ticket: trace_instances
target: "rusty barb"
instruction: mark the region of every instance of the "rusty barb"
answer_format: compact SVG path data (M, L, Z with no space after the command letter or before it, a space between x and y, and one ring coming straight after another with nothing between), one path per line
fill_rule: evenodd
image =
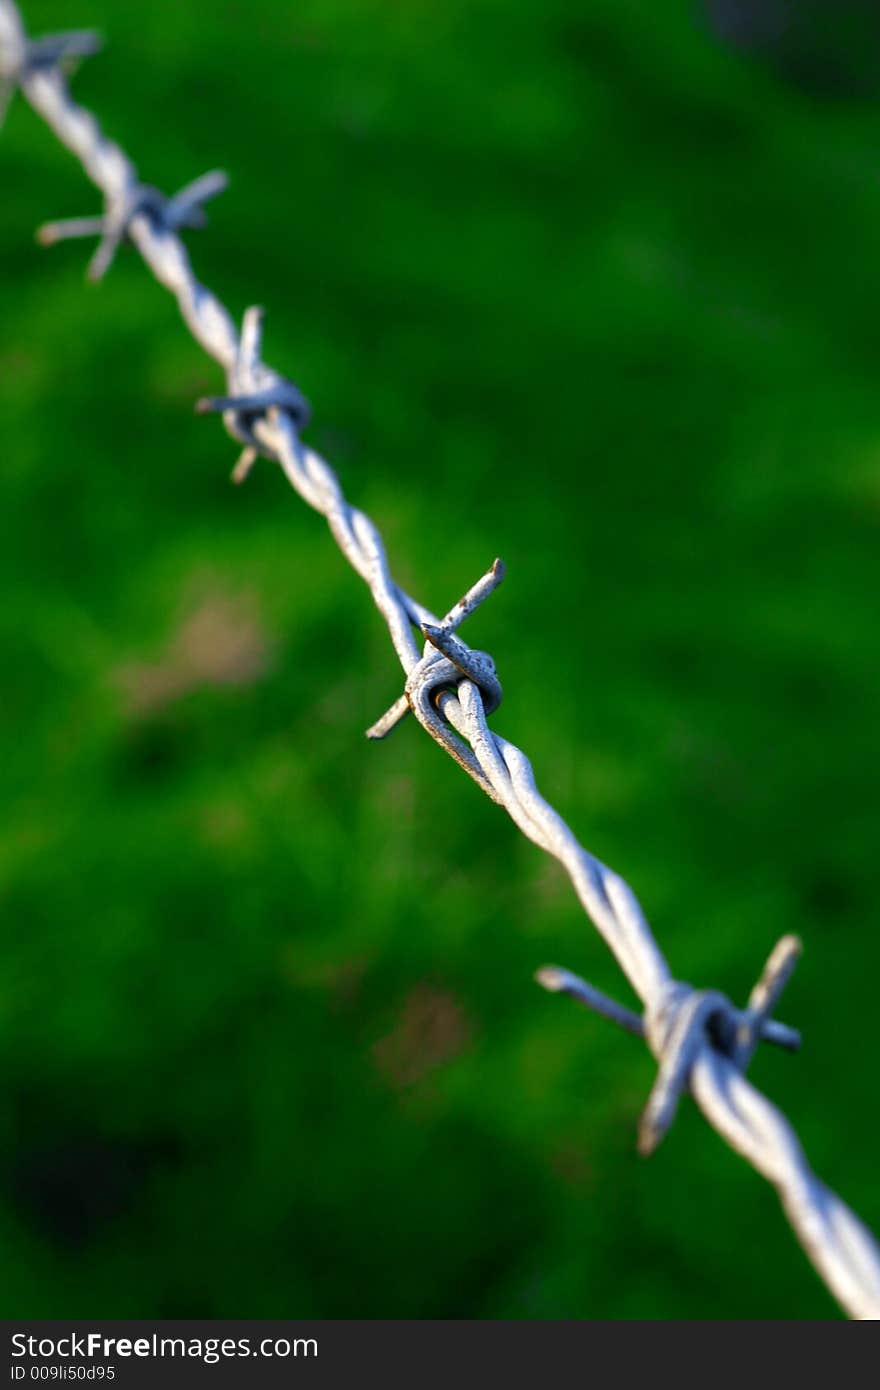
M248 309L240 332L228 309L196 276L178 231L204 223L203 203L225 186L225 176L214 172L167 200L142 181L126 155L71 96L64 65L98 47L94 36L77 34L33 42L27 38L14 0L0 0L0 79L21 89L27 101L77 159L105 199L105 216L49 225L42 240L93 234L101 239L90 273L101 276L123 239L132 243L158 281L174 295L187 329L225 373L227 392L199 403L199 410L221 412L226 428L245 447L233 476L243 478L259 454L276 461L299 497L326 519L332 539L371 592L405 676L404 694L369 731L370 738L383 739L412 710L420 724L508 814L527 839L563 864L583 909L609 948L641 1003L642 1013L626 1009L565 970L547 968L538 975L545 988L570 994L646 1042L658 1064L658 1075L639 1129L640 1148L652 1150L668 1128L685 1089L720 1136L774 1186L802 1247L829 1288L853 1318L880 1319L880 1252L869 1230L814 1174L785 1115L746 1079L745 1070L759 1039L794 1048L798 1035L770 1016L797 957L798 944L788 936L776 948L745 1009L739 1010L717 990L699 991L675 979L630 886L584 847L566 822L541 795L528 757L486 722L502 698L492 657L469 648L456 631L503 579L503 566L497 562L440 621L398 585L392 575L382 536L372 520L348 501L334 469L300 438L310 412L300 390L261 360L262 310Z

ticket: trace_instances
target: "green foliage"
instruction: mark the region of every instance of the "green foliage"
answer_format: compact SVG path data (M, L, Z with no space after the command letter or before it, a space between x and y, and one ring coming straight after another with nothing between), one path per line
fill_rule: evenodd
M379 616L314 516L267 463L238 491L227 484L235 446L191 404L223 383L130 250L98 290L82 284L86 247L35 248L37 223L99 206L75 164L19 100L2 134L0 402L4 444L0 546L3 651L0 1032L0 1284L7 1316L835 1317L773 1195L686 1107L649 1164L634 1156L635 1122L653 1073L644 1048L531 983L535 967L555 960L626 999L626 987L563 877L411 722L382 747L362 735L402 683ZM33 3L26 16L35 32L92 23L109 33L110 52L82 68L75 88L151 181L171 190L216 164L233 179L192 248L197 270L234 310L267 305L267 358L298 380L316 407L311 437L384 532L400 582L442 610L500 553L510 574L466 634L493 652L508 696L493 723L532 755L540 785L592 849L631 881L677 974L743 998L774 939L797 930L808 949L785 1006L807 1041L802 1057L758 1056L754 1075L789 1112L821 1174L879 1227L873 1077L880 683L876 600L880 511L880 111L866 103L817 104L721 49L680 5L331 0Z

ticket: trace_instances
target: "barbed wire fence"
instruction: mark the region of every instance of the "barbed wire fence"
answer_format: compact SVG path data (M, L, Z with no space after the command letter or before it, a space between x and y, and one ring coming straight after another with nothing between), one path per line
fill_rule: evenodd
M300 438L311 412L299 388L261 360L262 309L248 308L239 333L223 303L197 280L177 231L205 224L203 204L226 186L220 170L205 175L170 198L140 180L133 164L71 95L64 69L101 48L97 35L85 31L30 40L14 0L0 0L0 115L17 87L62 143L76 156L105 199L102 214L46 224L37 235L46 245L68 237L98 237L89 277L103 277L122 241L133 243L158 281L173 293L192 336L225 372L227 394L198 402L199 412L220 412L228 432L244 446L232 476L240 483L260 456L277 462L298 494L325 518L339 548L370 589L405 675L403 696L367 732L372 739L385 738L409 712L531 840L565 866L581 904L607 943L643 1006L638 1015L568 971L553 966L538 970L537 979L547 990L565 993L644 1040L658 1064L657 1078L638 1127L639 1150L650 1154L671 1125L680 1097L687 1090L716 1132L776 1188L786 1215L813 1265L846 1312L855 1319L880 1319L880 1250L868 1229L813 1172L785 1115L746 1079L745 1070L761 1040L795 1050L800 1036L772 1016L801 950L797 937L785 936L773 950L745 1008L739 1010L722 992L695 988L673 976L627 883L588 852L538 790L527 755L487 725L501 701L502 690L490 655L471 649L456 633L460 625L502 582L505 567L498 560L440 620L393 581L380 532L370 518L349 503L332 468Z

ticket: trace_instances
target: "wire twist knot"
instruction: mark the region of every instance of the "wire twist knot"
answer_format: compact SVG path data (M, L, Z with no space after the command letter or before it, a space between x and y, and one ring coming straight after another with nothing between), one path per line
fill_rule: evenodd
M198 413L221 412L227 432L245 446L231 476L237 484L245 480L258 456L275 459L276 455L259 438L257 427L266 417L266 412L273 409L288 415L298 433L306 428L312 416L309 402L297 386L264 363L261 357L264 310L258 306L252 306L245 312L237 355L228 375L229 393L225 396L200 399L196 406Z
M681 981L670 980L663 987L657 999L649 1004L644 1013L644 1030L647 1043L658 1064L658 1074L639 1124L639 1152L650 1155L670 1127L682 1094L688 1089L692 1067L701 1049L708 1043L739 1066L739 1039L749 1040L750 1045L756 1045L755 1026L724 994L716 990L698 990Z
M411 710L428 733L448 751L493 799L498 798L473 753L457 735L443 716L444 698L454 697L462 680L467 679L477 687L486 715L493 713L500 705L503 693L493 659L489 653L471 648L454 634L456 629L503 580L506 568L501 560L497 558L492 566L446 615L439 624L421 621L418 625L425 642L422 656L409 670L403 694L367 732L370 739L384 739Z
M14 24L10 33L8 25L0 46L0 124L2 124L7 108L16 88L37 72L50 70L63 65L74 66L77 60L96 54L102 46L101 36L92 31L74 31L50 35L34 40L28 38L18 24Z
M727 996L716 990L699 990L682 981L668 978L640 1016L611 999L572 973L554 966L540 969L536 979L550 991L568 993L594 1011L645 1039L658 1065L657 1076L638 1126L638 1149L646 1156L655 1150L673 1122L681 1095L689 1089L692 1069L702 1049L708 1045L744 1072L761 1040L792 1050L800 1047L800 1034L770 1016L800 956L801 943L795 936L785 936L775 945L745 1009L738 1009Z
M139 216L146 216L155 227L172 233L184 228L200 229L208 223L203 204L225 190L229 181L222 170L213 170L200 177L169 198L150 185L132 181L118 197L108 197L104 213L100 216L68 219L44 224L36 234L42 245L52 245L61 240L95 236L99 237L99 245L89 264L88 277L95 282L103 277L112 262L119 247L129 235L132 222Z

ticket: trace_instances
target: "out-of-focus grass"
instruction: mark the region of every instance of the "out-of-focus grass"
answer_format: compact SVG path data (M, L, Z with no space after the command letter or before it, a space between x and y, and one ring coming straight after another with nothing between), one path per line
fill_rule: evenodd
M0 1032L0 1281L6 1315L209 1316L834 1317L765 1186L687 1108L650 1164L634 1156L634 1124L652 1075L645 1050L531 983L534 967L557 959L620 995L626 988L563 878L414 726L371 748L361 732L400 690L400 676L380 620L316 519L265 463L239 492L226 481L235 448L191 403L221 383L130 251L98 291L82 285L83 246L38 252L31 232L41 220L97 207L79 170L20 101L2 133L0 392L4 444L0 544L3 649ZM434 607L443 608L500 553L509 582L469 625L469 640L492 648L508 693L494 724L531 753L541 785L594 851L630 878L677 973L742 997L775 937L797 930L808 950L785 1007L807 1038L801 1058L758 1057L754 1075L787 1108L821 1172L877 1227L877 1108L871 1101L880 807L876 590L880 512L880 111L866 103L815 104L717 46L683 6L538 3L328 2L32 4L33 30L95 23L111 35L111 53L83 67L75 87L151 180L169 189L220 163L233 183L192 248L198 270L238 314L249 301L268 305L266 356L298 379L316 406L312 438L385 533L396 575Z

